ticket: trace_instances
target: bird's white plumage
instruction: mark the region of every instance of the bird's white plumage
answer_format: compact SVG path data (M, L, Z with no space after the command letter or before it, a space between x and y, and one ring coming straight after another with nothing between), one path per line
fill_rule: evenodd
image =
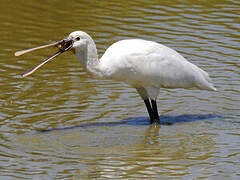
M136 87L148 87L159 88L163 87L170 88L194 88L210 90L214 90L207 73L202 70L193 64L189 62L182 56L174 50L169 48L165 46L154 42L143 40L135 39L130 40L123 40L113 44L113 45L108 48L100 60L99 68L103 69L105 77L124 81Z
M138 39L125 40L119 41L110 46L103 55L99 61L97 58L96 52L96 47L92 39L89 40L87 49L83 50L81 46L75 47L76 51L76 55L78 55L78 51L87 51L89 55L85 58L84 62L89 62L87 69L93 73L103 78L106 78L124 81L137 89L140 95L144 98L156 99L158 94L159 88L192 88L208 90L216 90L211 81L207 73L195 65L189 62L182 56L174 50L158 43L150 41ZM88 39L91 37L79 31L70 34L70 36L83 36L82 39Z

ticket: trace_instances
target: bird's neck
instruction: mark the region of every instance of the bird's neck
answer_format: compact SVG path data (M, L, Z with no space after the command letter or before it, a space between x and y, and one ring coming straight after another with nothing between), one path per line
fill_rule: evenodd
M91 73L96 76L100 76L101 78L101 73L98 69L99 62L97 50L96 46L94 42L95 41L90 41L92 42L89 42L86 48L79 50L76 53L77 56L80 60L84 66L85 69Z

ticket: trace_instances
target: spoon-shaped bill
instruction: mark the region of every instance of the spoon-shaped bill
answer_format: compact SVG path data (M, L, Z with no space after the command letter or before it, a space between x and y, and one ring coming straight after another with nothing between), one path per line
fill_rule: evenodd
M64 51L60 49L59 51L55 53L51 56L46 59L42 62L34 67L23 73L22 76L25 77L31 74L43 65L50 61L51 60L59 55L64 52Z
M18 51L13 54L16 56L20 56L26 53L34 51L40 49L53 46L57 45L61 42L57 41L59 42L56 42L49 44L37 47L25 50Z

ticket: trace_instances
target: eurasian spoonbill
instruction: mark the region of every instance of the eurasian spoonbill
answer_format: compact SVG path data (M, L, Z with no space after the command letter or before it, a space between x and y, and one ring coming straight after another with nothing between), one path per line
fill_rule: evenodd
M59 51L54 54L35 67L22 74L24 76L30 75L32 73L41 66L52 59L65 51L72 50L79 59L81 63L85 68L88 71L101 78L112 79L125 82L135 88L145 103L150 119L150 123L160 123L156 100L158 96L160 88L183 88L187 89L192 88L204 90L211 90L215 91L216 89L211 82L208 73L188 61L181 55L174 50L158 43L146 40L138 39L121 40L111 45L99 60L96 46L92 38L86 33L82 31L74 31L67 38L51 44L16 52L15 57L31 51L51 46L58 46Z

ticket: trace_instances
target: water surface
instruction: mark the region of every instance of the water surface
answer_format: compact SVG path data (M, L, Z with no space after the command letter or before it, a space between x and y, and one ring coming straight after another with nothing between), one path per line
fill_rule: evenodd
M122 178L131 179L239 179L240 175L240 119L240 72L239 34L240 24L240 3L236 0L214 1L193 1L189 0L179 1L144 1L140 0L128 1L54 1L6 1L0 0L0 7L1 12L0 69L0 179L118 179ZM168 122L173 125L149 126L148 117L144 104L133 88L123 83L115 81L94 79L80 65L76 57L69 52L64 54L26 78L20 77L21 73L37 64L57 49L51 48L28 54L17 58L12 55L16 51L49 43L65 37L71 32L77 30L83 30L90 34L96 42L100 57L104 53L105 49L118 40L132 38L141 38L158 42L166 45L180 52L183 56L209 73L219 91L215 92L177 89L161 89L158 104L163 122ZM39 130L51 130L43 132Z

